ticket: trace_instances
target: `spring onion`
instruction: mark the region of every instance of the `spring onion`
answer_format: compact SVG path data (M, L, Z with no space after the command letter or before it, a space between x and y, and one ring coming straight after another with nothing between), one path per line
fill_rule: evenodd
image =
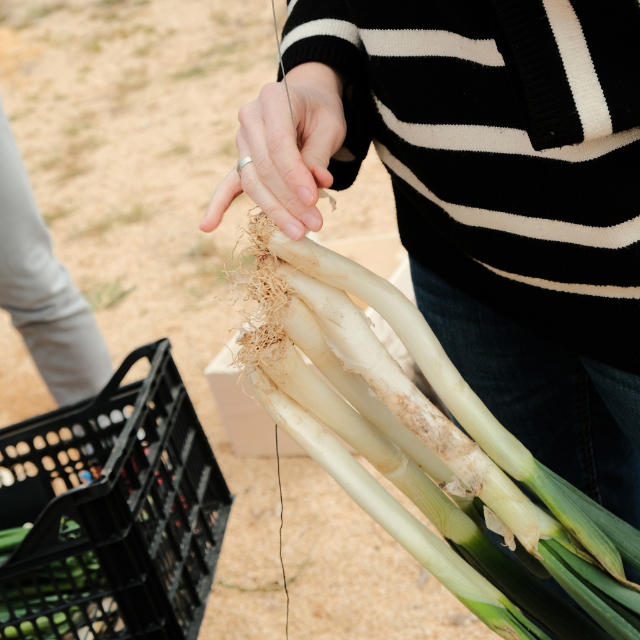
M538 627L526 618L514 604L469 565L446 544L400 505L312 416L285 394L258 368L254 368L247 376L258 399L274 421L324 469L359 506L393 537L423 566L472 612L499 635L510 640L527 639L549 640L548 636Z
M373 308L386 320L403 342L443 402L470 435L500 468L535 492L553 513L596 559L603 567L619 580L624 581L625 576L620 553L612 541L575 502L553 482L546 468L537 461L528 449L503 427L466 383L446 354L418 309L390 283L352 261L305 238L298 242L291 241L264 216L252 217L250 231L258 247L273 254L307 275L352 294ZM530 533L525 534L529 543L525 545L529 551L535 553L535 545L531 542L534 536Z

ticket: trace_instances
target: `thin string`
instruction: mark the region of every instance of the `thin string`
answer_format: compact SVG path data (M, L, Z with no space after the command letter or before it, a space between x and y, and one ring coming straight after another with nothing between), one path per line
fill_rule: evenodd
M279 64L281 69L288 102L292 125L296 142L298 144L297 130L293 114L291 101L286 77L280 47L280 41L278 33L276 14L274 0L271 0L272 7L274 28L277 47Z
M276 423L275 428L275 437L277 468L279 489L281 508L281 520L279 534L279 552L283 578L283 583L287 601L286 618L286 640L289 640L288 628L289 626L289 616L290 602L282 553L282 533L284 522L284 509L280 469L280 465L278 441L278 427ZM281 51L274 0L271 0L275 36L277 48L279 65L282 72L283 78L290 114L296 145L298 143L297 129L295 123L289 91Z
M289 607L290 603L282 552L282 531L284 522L283 515L283 507L284 509L280 470L280 466L278 442L278 427L276 423L275 428L275 441L276 449L277 467L279 488L281 508L281 521L279 534L280 544L279 552L282 571L284 588L286 595L287 602L286 619L286 639L289 639L288 631L289 623Z

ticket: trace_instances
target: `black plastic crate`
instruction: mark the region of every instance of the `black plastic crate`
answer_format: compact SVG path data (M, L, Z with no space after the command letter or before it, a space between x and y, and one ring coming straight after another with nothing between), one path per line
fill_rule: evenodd
M34 526L11 556L0 567L0 639L77 640L109 639L194 640L197 636L211 587L232 498L170 354L168 339L141 348L130 354L102 392L94 398L0 430L0 531L32 522ZM144 380L120 387L124 376L138 360L147 357L151 370Z

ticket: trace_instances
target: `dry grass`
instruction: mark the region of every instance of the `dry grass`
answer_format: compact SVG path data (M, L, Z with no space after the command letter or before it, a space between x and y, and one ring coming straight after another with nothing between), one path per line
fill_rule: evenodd
M53 226L56 222L65 218L72 214L74 210L72 208L61 206L56 206L51 211L43 212L43 217L45 222L49 227Z
M204 76L208 74L208 71L206 67L201 65L195 65L184 70L174 73L173 77L176 79L185 79L196 78Z
M19 119L27 117L33 113L34 109L33 107L27 107L22 110L14 112L9 114L8 118L11 123L18 121Z
M142 203L135 203L129 208L123 211L117 211L94 222L80 231L72 235L70 239L77 240L94 237L100 237L106 234L115 228L123 226L137 224L152 218L152 211Z
M32 26L37 22L49 16L54 13L67 8L67 2L58 2L56 3L38 5L27 9L25 14L20 21L16 24L16 28L21 29L25 29Z
M152 40L148 40L142 45L134 49L133 54L138 57L145 57L149 55L154 52L160 41L156 39Z
M154 26L148 24L139 23L131 25L125 24L120 24L113 26L106 30L101 30L92 34L83 41L83 51L95 54L100 53L106 48L115 44L120 44L124 41L143 35L148 39L150 37L157 37L157 32ZM124 16L113 12L99 16L101 22L105 22L112 25L116 23L124 21ZM140 47L136 47L133 52L134 54ZM150 44L147 39L146 44Z
M210 237L200 235L195 241L182 255L182 263L185 269L175 274L175 283L183 289L195 301L205 299L212 294L217 295L217 290L228 285L228 273L244 268L253 261L253 257L249 255L237 255L228 247L222 247Z
M139 67L124 70L120 79L115 85L114 100L117 104L121 106L135 93L140 91L148 86L151 81L146 67Z
M83 290L83 294L94 312L111 308L115 306L136 289L136 286L129 287L125 287L120 280L113 282L96 283L87 289Z
M91 111L86 111L69 121L69 124L61 129L64 136L75 137L92 129L95 125L96 114ZM56 95L55 100L66 99L64 96Z
M54 171L58 182L64 183L76 177L86 173L90 170L90 166L84 158L75 156L75 154L69 155L57 155L49 157L43 160L39 167L46 171Z
M178 142L171 143L168 149L162 153L158 156L164 158L168 157L181 156L188 156L192 151L192 147L188 142L183 140Z
M105 144L104 140L96 135L90 134L94 124L94 114L86 111L61 130L64 139L59 144L55 154L43 158L39 163L38 168L53 175L57 183L65 183L91 171L91 157L94 152Z
M218 246L214 239L207 236L199 235L193 245L183 254L185 258L198 261L209 258L214 258L219 259L224 257L224 253Z

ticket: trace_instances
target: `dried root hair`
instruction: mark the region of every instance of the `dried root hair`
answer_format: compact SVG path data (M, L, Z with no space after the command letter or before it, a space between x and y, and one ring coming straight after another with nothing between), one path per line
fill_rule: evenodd
M241 334L237 341L240 347L233 364L245 374L257 368L262 364L268 364L278 361L284 356L291 343L280 324L264 324L257 327L252 327Z
M264 251L268 251L267 246L268 241L276 226L272 219L267 216L264 212L260 211L258 213L250 215L246 232L257 249Z
M266 246L270 234L277 227L262 211L249 216L249 222L245 231L252 243L242 254L253 258L253 264L248 268L236 271L233 276L234 284L246 291L246 299L252 299L258 302L258 307L247 319L238 341L241 347L233 363L245 374L257 368L263 363L272 363L282 358L290 341L285 334L279 319L283 311L289 306L294 292L290 285L277 272L279 259L269 252Z
M246 291L247 297L256 300L259 305L257 310L253 312L250 324L256 325L265 323L270 324L277 323L281 314L290 304L294 291L284 278L277 273L278 265L278 258L262 251L256 258L255 262L250 269L244 271L238 283Z
M241 262L249 263L250 266L239 268L227 277L234 288L242 289L245 293L245 301L253 299L258 302L259 307L245 318L245 323L252 326L276 322L283 309L287 307L293 294L293 290L282 277L277 274L278 258L269 251L266 244L271 233L276 227L272 220L261 211L257 213L250 215L247 227L241 231L249 237L250 245L241 252L241 258L250 258Z

